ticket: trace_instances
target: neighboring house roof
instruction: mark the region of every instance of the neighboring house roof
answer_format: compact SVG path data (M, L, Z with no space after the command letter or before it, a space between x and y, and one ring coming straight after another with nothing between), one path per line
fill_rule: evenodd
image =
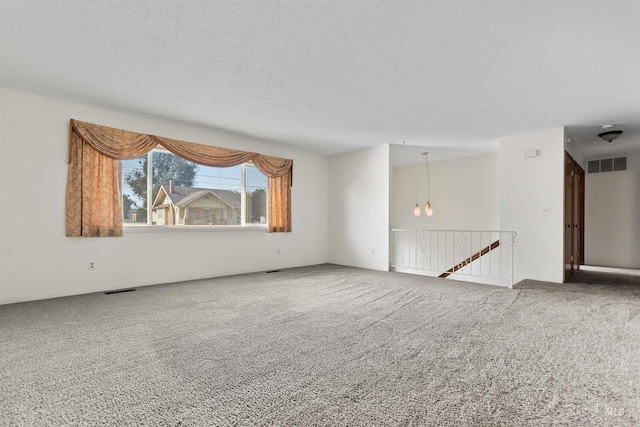
M237 209L241 208L240 194L227 190L199 188L173 185L173 192L169 193L169 185L162 185L161 188L167 196L171 204L175 206L183 207L207 194L212 194L233 208ZM168 204L158 204L158 196L153 206L155 208ZM157 193L159 197L161 192Z

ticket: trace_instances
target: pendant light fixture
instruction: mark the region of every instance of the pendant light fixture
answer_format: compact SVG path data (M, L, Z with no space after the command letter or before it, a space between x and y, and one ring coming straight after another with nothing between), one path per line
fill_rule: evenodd
M416 204L414 210L414 216L420 216L421 210L419 206L419 194L420 178L422 167L423 159L425 164L427 177L426 176L427 190L427 202L425 208L425 214L429 217L433 215L433 210L430 201L430 179L428 162L427 155L430 153L426 152L422 152L421 154L423 157L421 161L417 176L416 189Z
M608 125L605 125L600 129L605 130L597 135L603 140L610 143L617 138L624 132L620 130L606 130L614 127L613 123Z

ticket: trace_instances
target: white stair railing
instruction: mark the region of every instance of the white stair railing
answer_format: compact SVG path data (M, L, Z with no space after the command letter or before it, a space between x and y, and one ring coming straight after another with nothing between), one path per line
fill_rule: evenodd
M392 271L402 272L432 276L512 287L513 283L513 248L517 232L509 231L447 230L427 230L391 229L391 237L390 266Z

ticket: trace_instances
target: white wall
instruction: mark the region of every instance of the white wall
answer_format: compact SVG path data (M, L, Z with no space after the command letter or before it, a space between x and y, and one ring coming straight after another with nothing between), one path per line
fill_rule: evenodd
M563 126L533 133L505 138L500 141L500 230L518 232L514 252L514 284L523 279L530 279L562 283L563 279L563 229L564 137ZM524 158L523 152L537 149L538 157ZM549 216L542 213L543 207L551 210Z
M640 268L640 153L627 156L627 170L586 175L585 186L585 264L592 265L631 268Z
M330 192L329 209L329 258L330 262L337 264L386 271L389 267L389 214L391 169L390 164L390 145L385 145L336 156L329 159L329 186Z
M429 163L431 186L431 203L435 214L429 218L423 213L426 202L425 168L423 163L419 200L421 215L417 218L413 213L416 201L416 184L419 165L393 167L392 205L391 210L391 227L403 229L464 230L498 230L499 223L499 153L486 154Z
M142 118L0 88L0 304L146 285L259 271L270 269L325 263L328 259L328 159L292 150L281 145L202 127ZM103 125L205 144L257 152L294 159L293 214L293 232L274 234L258 231L128 231L123 238L65 238L65 197L69 122L71 118ZM90 260L96 262L96 269L90 272L86 266Z
M579 146L574 142L569 132L565 129L564 135L565 139L565 143L564 148L571 156L582 168L586 172L587 168L587 164L585 155L581 150Z

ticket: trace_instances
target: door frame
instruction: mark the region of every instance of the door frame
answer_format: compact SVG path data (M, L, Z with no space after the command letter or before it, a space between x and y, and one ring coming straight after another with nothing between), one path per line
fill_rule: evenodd
M564 265L564 283L584 264L584 229L585 187L585 171L573 158L569 153L565 151L564 170L564 211L563 215L564 221L564 253L563 257Z

